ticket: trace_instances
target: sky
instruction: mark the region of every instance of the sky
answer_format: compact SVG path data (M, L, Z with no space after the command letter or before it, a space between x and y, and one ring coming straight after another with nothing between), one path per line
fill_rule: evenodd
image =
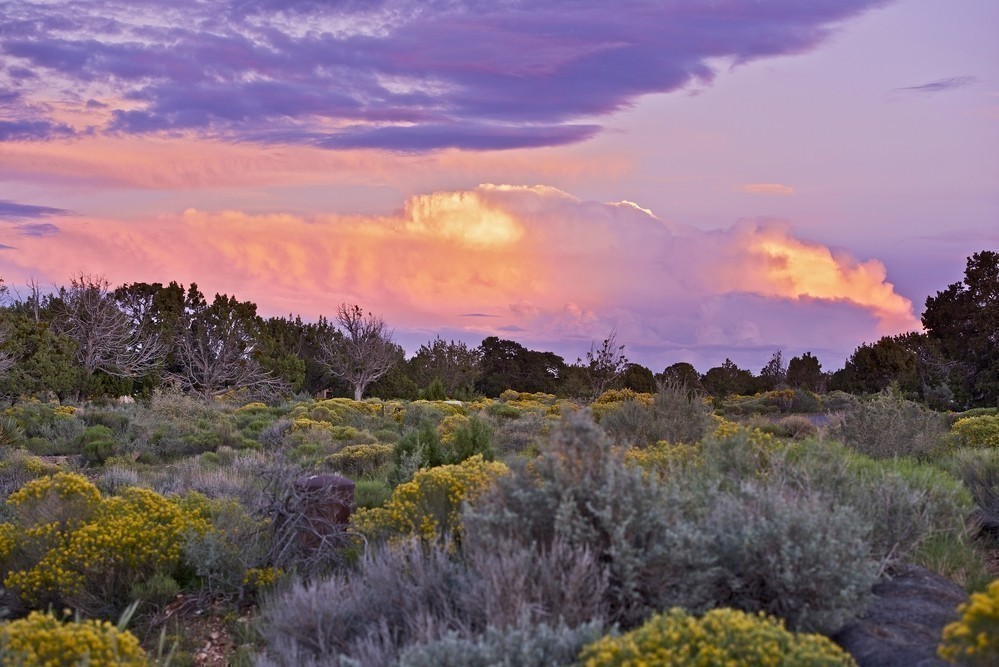
M7 1L0 8L0 275L8 286L64 285L77 273L103 275L113 284L176 281L255 302L263 316L297 314L311 320L349 302L383 317L410 353L435 336L475 343L492 334L575 360L614 331L630 359L657 371L683 360L704 371L728 358L756 373L777 349L787 358L810 350L832 371L861 343L919 328L925 298L960 280L969 254L999 248L999 8L995 0L622 0L612 3L583 0L141 0Z

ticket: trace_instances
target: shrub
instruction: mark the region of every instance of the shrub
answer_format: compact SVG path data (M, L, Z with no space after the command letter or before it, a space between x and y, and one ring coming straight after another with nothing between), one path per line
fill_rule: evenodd
M460 511L463 503L471 501L487 490L496 478L509 472L505 464L486 462L479 454L457 464L434 467L417 472L412 481L398 486L384 507L356 511L353 517L353 525L364 534L374 537L418 536L426 540L440 539L444 534L460 535Z
M450 444L450 452L449 459L451 463L458 463L476 455L481 455L487 461L493 460L494 454L491 444L492 438L492 430L487 422L478 416L473 416L457 426Z
M869 541L872 556L887 567L906 558L918 548L921 543L933 536L949 535L962 540L965 533L965 519L973 509L971 497L959 480L936 466L905 459L877 461L856 454L844 446L831 442L805 441L773 457L771 475L826 497L830 506L843 505L851 507L871 530Z
M957 609L962 618L944 627L943 640L937 651L941 657L955 664L986 667L999 664L999 579L990 584L985 592L972 594L968 603L962 605Z
M939 449L943 444L946 431L945 420L941 415L903 398L889 389L848 410L839 429L839 435L849 446L866 455L876 459L893 458L903 456L924 457Z
M14 543L4 584L31 605L57 604L70 606L91 613L108 613L124 606L132 585L160 572L171 573L179 563L185 535L190 530L203 532L208 527L199 515L187 511L179 504L147 489L128 488L119 496L102 500L95 486L78 475L61 473L28 483L7 501L17 509L12 531Z
M401 648L413 643L424 643L438 639L450 630L461 630L464 622L463 615L455 609L455 589L460 584L461 568L442 548L425 548L416 540L373 551L363 559L357 572L309 582L294 581L264 604L260 612L261 634L267 644L266 656L272 664L290 667L309 664L337 664L341 655L356 659L365 667L391 664Z
M377 480L360 480L355 483L355 504L356 508L369 508L382 507L389 499L392 495L393 490L387 483Z
M347 475L356 476L364 476L373 474L392 460L393 453L395 448L391 445L371 444L362 444L360 445L349 445L326 458L327 465Z
M957 434L963 445L971 447L999 447L999 415L982 415L980 416L964 417L953 424L952 431Z
M392 481L396 483L406 482L413 477L417 470L442 465L447 461L440 442L440 438L435 423L429 419L422 419L415 428L408 428L403 434L396 446L393 455L393 459L396 467L392 476Z
M467 648L469 660L483 659L497 650L509 651L509 661L489 664L565 664L574 657L581 643L599 634L601 606L598 598L607 578L592 553L559 543L551 550L524 549L510 541L501 543L477 542L456 554L452 544L428 545L412 539L371 551L360 563L358 570L307 583L298 580L266 601L261 611L262 633L269 646L263 664L287 665L326 664L378 666L393 664L400 653L408 654L408 664L480 664L476 662L448 662L462 657L454 652ZM549 660L553 662L521 662L519 655L534 660Z
M506 630L490 627L483 634L471 639L461 637L455 632L434 642L409 648L400 655L397 667L555 667L573 665L578 654L583 647L599 638L603 630L601 622L595 621L574 628L563 625L552 627L544 623L531 627L522 627Z
M618 408L607 413L601 420L601 425L614 437L633 444L644 445L664 440L673 443L697 443L708 433L712 424L710 409L695 392L690 392L684 384L661 383L656 394L647 400L638 399L624 402Z
M87 427L80 439L81 452L85 460L90 463L103 464L106 459L112 455L116 446L113 431L108 427L101 424Z
M581 667L604 667L651 664L661 667L686 667L690 665L768 665L792 667L839 667L856 666L853 658L827 638L812 634L796 634L788 631L780 621L762 614L754 615L730 609L716 609L697 619L681 609L675 608L666 613L654 616L638 629L618 637L606 637L585 647L578 658Z
M979 530L994 538L999 538L999 449L989 449L969 450L963 449L957 451L951 459L945 463L948 469L952 470L955 475L960 478L973 497L975 505L975 522Z
M782 418L776 424L780 431L780 435L798 440L814 436L818 434L818 429L809 418L801 415L790 415Z
M212 499L196 494L191 494L184 503L208 521L207 528L202 530L189 530L183 545L183 558L188 568L198 576L204 592L215 598L221 597L240 598L247 590L268 582L261 580L261 568L268 556L270 531L270 521L254 518L240 503L230 499Z
M478 539L511 539L545 548L561 539L573 547L589 549L607 566L610 578L606 601L613 619L633 623L673 598L678 580L689 573L691 582L699 580L700 572L683 558L693 553L699 565L703 563L699 544L695 541L704 537L701 531L685 532L685 526L677 526L676 506L644 471L627 464L603 432L585 412L566 416L536 460L516 466L512 474L499 479L495 489L465 511L466 530Z
M25 436L24 430L17 421L11 417L3 417L0 421L0 447L17 448L24 442Z
M709 537L708 551L715 565L709 599L704 600L703 607L724 606L751 612L763 612L783 619L791 629L831 633L863 611L878 575L877 562L871 558L867 541L869 530L850 507L827 507L823 500L778 487L747 484L737 493L718 496L708 516L697 524Z
M0 624L0 663L11 665L85 665L89 667L145 667L147 663L145 654L135 636L129 632L120 630L107 621L81 620L64 623L50 613L31 612L26 618Z

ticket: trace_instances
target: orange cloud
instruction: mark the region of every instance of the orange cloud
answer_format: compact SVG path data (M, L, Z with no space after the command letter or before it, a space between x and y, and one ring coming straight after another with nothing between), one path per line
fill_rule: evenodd
M787 196L795 194L795 190L792 186L776 183L751 183L741 185L739 189L743 192L751 194Z
M207 293L225 292L256 301L266 314L300 313L307 318L330 312L341 301L355 302L383 315L397 327L458 328L487 334L521 330L530 336L600 338L615 327L624 341L646 345L779 344L772 337L806 330L823 337L849 319L849 345L871 337L874 322L879 332L892 333L919 327L910 302L895 292L880 261L861 262L821 245L796 239L785 225L752 222L710 232L663 220L634 202L589 203L552 187L483 185L470 190L438 192L412 197L395 214L380 216L265 214L190 209L178 215L135 220L60 219L60 233L42 238L18 237L15 249L0 251L0 269L10 285L31 275L62 284L74 271L102 272L114 283L138 281L196 281ZM469 319L467 313L493 315Z

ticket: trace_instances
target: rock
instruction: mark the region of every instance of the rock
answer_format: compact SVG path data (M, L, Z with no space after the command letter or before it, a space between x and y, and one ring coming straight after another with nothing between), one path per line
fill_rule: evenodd
M937 657L936 651L944 626L958 618L957 606L967 600L967 594L960 586L935 573L915 565L900 565L892 578L878 583L873 589L875 596L864 616L840 629L832 638L854 657L860 667L945 667L950 664Z

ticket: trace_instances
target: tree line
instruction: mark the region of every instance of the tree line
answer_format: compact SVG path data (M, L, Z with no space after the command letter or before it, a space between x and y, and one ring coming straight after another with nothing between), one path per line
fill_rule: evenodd
M9 398L26 395L86 398L146 394L166 384L208 399L229 394L265 399L286 393L355 397L461 399L479 395L496 396L508 389L589 398L613 387L652 393L661 382L678 382L713 396L756 393L780 388L871 393L893 386L938 408L992 406L999 402L999 253L985 250L968 258L964 280L928 298L922 319L925 331L885 337L858 347L840 370L828 373L810 351L786 361L779 350L757 374L728 360L702 374L687 362L678 362L658 372L628 360L613 331L572 364L553 352L530 350L515 341L489 336L476 347L438 337L421 346L410 359L394 340L394 333L382 318L356 305L341 303L331 317L307 323L297 316L262 318L255 303L218 293L210 302L195 284L130 283L113 288L104 277L79 274L52 293L45 293L33 282L24 293L0 284L5 303L0 310L0 394Z

